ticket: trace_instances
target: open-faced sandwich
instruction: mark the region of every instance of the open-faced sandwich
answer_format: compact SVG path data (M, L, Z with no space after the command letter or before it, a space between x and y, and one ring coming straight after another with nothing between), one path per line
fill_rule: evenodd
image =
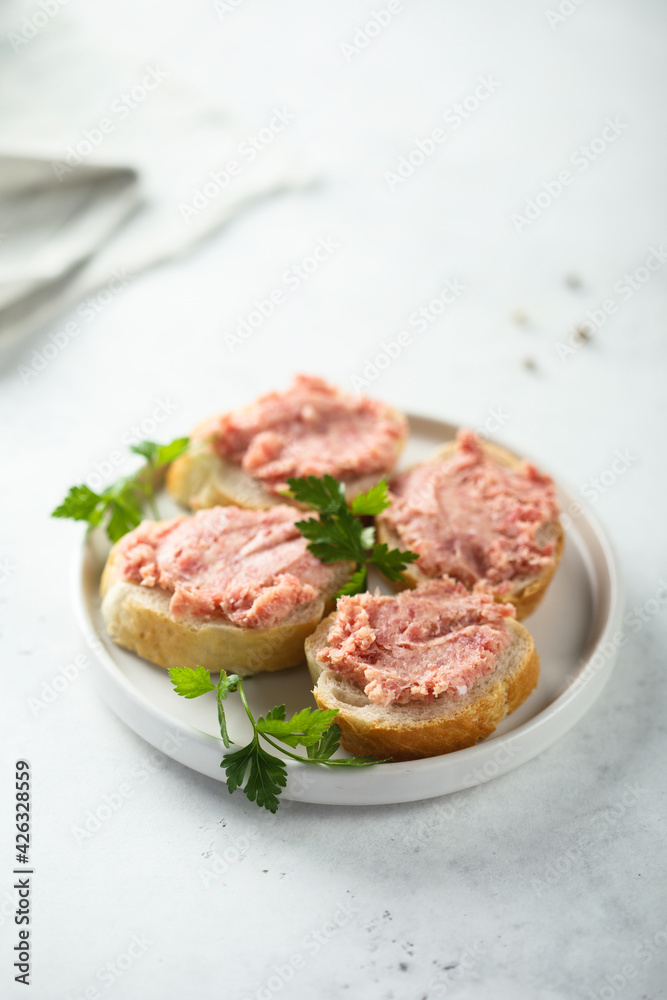
M377 517L378 538L392 547L407 548L419 554L419 559L404 574L405 585L414 587L423 580L452 576L469 588L482 581L490 586L497 600L512 602L520 619L532 612L541 600L559 562L564 542L553 480L499 446L481 440L472 431L460 431L456 441L447 443L431 458L398 475L390 484L391 505Z
M255 509L264 509L283 502L288 478L331 475L344 484L349 499L368 489L392 471L407 437L407 422L404 416L388 405L365 396L346 394L317 377L298 375L286 391L269 393L244 409L210 418L194 430L188 451L174 462L167 475L167 488L177 501L194 509L229 504Z
M304 661L304 641L332 605L332 598L349 577L354 567L347 562L322 563L307 548L307 542L295 526L300 514L292 507L283 505L259 512L231 506L210 508L191 516L156 522L144 521L112 547L101 579L102 613L108 634L115 642L164 667L202 667L245 675L262 670L278 671Z
M470 592L461 584L445 576L391 596L367 593L338 598L337 610L323 620L305 645L308 664L315 685L313 693L320 709L338 709L336 721L342 733L341 744L352 753L404 760L434 756L468 747L489 735L506 715L515 710L538 684L539 664L531 634L515 619L512 605L496 602L491 591L481 583Z

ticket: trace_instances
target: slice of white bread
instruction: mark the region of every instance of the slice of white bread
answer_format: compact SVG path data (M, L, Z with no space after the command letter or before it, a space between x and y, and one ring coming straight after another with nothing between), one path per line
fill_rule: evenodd
M210 426L210 420L194 429L191 444L187 451L173 462L167 472L166 485L169 492L178 503L195 510L221 505L235 505L251 509L267 509L274 505L288 503L303 509L304 505L269 491L260 479L251 475L240 466L221 458L216 452L212 441L198 439L202 428ZM368 490L392 472L405 443L406 437L397 438L395 452L390 467L376 472L344 480L347 499L350 503L357 495ZM387 407L387 414L401 421L405 419L395 408Z
M214 673L222 670L247 675L262 671L276 671L294 666L304 661L304 641L314 630L333 604L333 596L354 571L353 563L341 563L329 593L310 603L299 606L280 624L266 629L242 627L233 623L223 615L173 617L169 609L171 594L157 587L148 588L124 579L120 571L114 545L110 553L101 579L102 615L108 634L116 643L165 668L203 666Z
M335 618L335 611L321 622L316 631L306 640L305 647L308 666L315 685L313 694L320 709L338 709L336 721L341 730L341 746L350 753L400 760L410 760L440 755L471 746L492 733L503 718L520 706L537 685L539 677L539 661L532 637L525 627L513 619L507 619L505 623L511 634L510 644L499 656L496 668L474 683L466 695L455 699L445 693L428 702L421 701L385 706L370 701L358 685L317 661L316 652L328 645L329 632Z
M498 601L509 602L514 605L518 618L522 619L534 611L541 601L561 559L564 546L564 534L559 519L544 525L538 534L538 544L544 545L552 540L555 544L553 562L536 575L520 577L512 581L511 589L505 593L495 595ZM500 464L513 468L519 467L522 463L522 459L496 444L482 440L481 444L485 453ZM405 548L398 535L386 522L381 514L376 519L378 541L387 543L390 548ZM413 588L428 578L414 562L407 567L403 575L405 581L392 584L395 589ZM455 441L451 441L442 446L437 452L425 461L430 462L455 455L457 445Z

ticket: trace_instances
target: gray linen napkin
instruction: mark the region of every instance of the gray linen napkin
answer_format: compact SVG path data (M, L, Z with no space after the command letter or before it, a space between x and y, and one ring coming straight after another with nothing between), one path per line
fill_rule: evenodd
M92 38L66 7L43 28L32 34L20 7L9 4L0 23L0 68L4 77L6 98L0 135L0 350L16 342L20 337L124 274L135 276L141 269L179 254L234 217L256 199L305 182L289 151L289 114L279 108L267 112L267 122L252 123L256 128L275 129L270 141L254 149L244 140L253 127L241 130L222 109L213 107L181 84L167 66L112 52Z

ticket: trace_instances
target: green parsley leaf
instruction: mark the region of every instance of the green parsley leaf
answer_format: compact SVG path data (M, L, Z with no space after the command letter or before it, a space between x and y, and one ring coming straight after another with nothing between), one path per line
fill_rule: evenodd
M159 446L159 445L154 442L143 440L134 445L131 445L129 450L134 453L143 456L150 463L152 463L156 456Z
M274 814L279 804L278 797L286 784L287 767L284 761L270 754L259 745L257 735L250 743L236 752L225 754L220 765L226 772L228 789L231 794L240 787L250 801L256 801L258 806L264 807ZM247 772L249 772L245 786L242 787Z
M377 515L387 508L390 504L386 479L384 477L380 482L366 492L358 495L353 501L351 506L352 512L356 515Z
M284 494L324 514L336 514L346 509L345 486L330 475L326 475L321 478L310 476L299 478L289 478L287 482L290 489Z
M155 459L156 466L161 467L169 464L185 452L189 444L189 437L182 437L175 439L170 443L163 445L159 445Z
M363 539L364 528L347 507L337 515L322 514L319 519L312 519L296 522L296 527L312 543L307 547L317 558L326 563L348 560L358 563L365 562L365 555Z
M419 558L418 554L408 550L402 551L397 549L389 550L386 543L379 543L374 545L369 560L390 580L399 582L402 578L402 574L409 564L414 562Z
M329 727L318 742L312 744L307 747L307 755L309 759L321 761L329 760L334 753L339 749L341 735L339 726L334 722Z
M306 708L296 713L289 719L285 720L285 705L274 708L265 718L260 717L256 723L257 732L269 734L289 746L294 747L301 745L307 747L318 742L337 714L337 710L323 710Z
M351 596L359 593L363 593L367 586L367 570L364 565L353 574L345 585L336 593L335 598L343 596Z
M71 488L62 504L53 511L51 516L84 520L94 526L99 524L108 513L107 533L112 541L117 541L120 537L140 523L142 515L139 499L133 481L122 478L98 495L84 484Z
M203 694L216 689L211 680L210 672L201 665L194 668L170 668L168 673L177 694L189 699L196 698Z
M186 449L189 443L189 437L182 437L173 440L172 442L162 445L158 443L147 440L141 441L134 445L130 446L130 451L146 458L146 460L157 468L170 463L182 454Z
M148 462L133 475L121 477L98 494L84 484L70 488L65 500L53 511L51 516L84 520L94 526L99 525L107 517L106 530L111 542L116 542L126 533L139 525L144 516L142 504L147 500L156 519L160 516L155 507L153 494L154 474L157 470L172 461L182 453L188 445L189 438L179 438L164 446L146 440L130 447L131 451L144 457Z
M311 476L300 479L290 479L291 496L309 502L320 510L320 516L296 522L296 527L309 542L307 549L323 562L351 561L356 564L355 572L346 585L339 590L336 597L361 593L367 584L367 564L374 564L391 581L400 581L407 565L419 557L410 551L390 550L385 543L377 544L374 526L364 526L360 517L377 515L390 505L388 486L384 478L373 487L353 500L350 508L344 501L344 487L331 476L317 477Z
M83 485L71 487L62 503L52 511L51 517L67 518L90 521L94 524L98 522L104 512L106 505L103 497L92 490L83 483ZM98 517L96 522L90 520L94 517Z
M107 506L110 516L107 526L107 533L112 542L116 542L126 533L139 525L144 517L139 496L137 492L134 477L123 477L106 489L102 495L107 502Z

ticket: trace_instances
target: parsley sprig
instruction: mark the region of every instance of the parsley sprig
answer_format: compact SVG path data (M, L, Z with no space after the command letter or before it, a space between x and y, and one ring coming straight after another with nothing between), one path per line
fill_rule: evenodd
M184 452L190 442L186 436L163 445L146 440L130 447L130 451L145 458L146 462L136 473L118 478L99 494L84 484L71 487L62 503L52 512L51 516L86 521L94 527L106 520L106 532L111 541L115 542L129 531L138 526L144 516L143 505L147 503L154 518L159 519L154 493L155 480L158 472Z
M356 566L354 574L336 596L352 595L366 590L368 564L376 566L388 580L399 582L408 565L418 559L418 554L408 550L390 549L386 543L376 543L374 526L365 526L361 517L378 515L390 505L387 484L385 478L365 493L359 494L348 506L344 485L328 474L320 478L313 476L287 479L290 497L319 512L319 517L297 522L296 526L309 541L308 548L321 562L352 561Z
M261 744L260 739L292 759L305 763L342 767L368 766L379 762L374 758L361 756L344 759L331 759L339 747L340 731L334 720L338 710L303 709L286 720L285 705L276 706L263 717L255 719L248 704L241 676L221 671L218 683L214 685L209 671L201 666L193 668L171 668L168 672L177 694L189 699L195 698L212 691L216 693L221 740L227 749L231 746L225 718L224 702L231 693L238 692L244 708L253 729L253 737L247 745L224 755L220 765L226 771L226 783L230 794L240 788L250 800L274 814L279 806L279 797L287 779L287 768L284 760L269 753ZM303 746L307 756L299 755L285 748Z

